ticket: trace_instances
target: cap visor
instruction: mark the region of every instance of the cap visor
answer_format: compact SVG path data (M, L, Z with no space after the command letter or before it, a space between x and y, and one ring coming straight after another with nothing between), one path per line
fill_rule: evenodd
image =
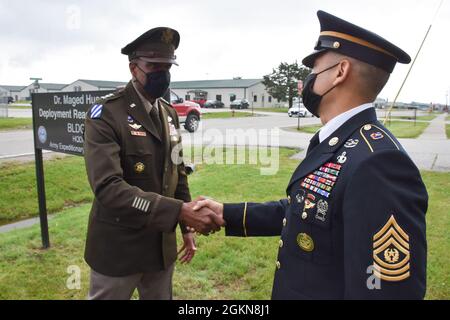
M159 63L163 63L174 64L178 66L178 64L175 59L161 58L153 58L143 57L139 57L139 59L148 62Z
M322 49L320 50L315 51L306 57L302 60L302 64L307 67L312 68L314 67L315 60L326 51L329 49Z

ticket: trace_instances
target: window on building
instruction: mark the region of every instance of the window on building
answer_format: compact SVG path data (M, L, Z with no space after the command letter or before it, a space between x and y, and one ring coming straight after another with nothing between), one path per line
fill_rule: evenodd
M236 95L234 94L230 94L230 102L234 102L232 101L236 100Z
M253 102L257 102L257 95L254 95L253 98Z
M185 95L185 100L191 100L191 98L189 94Z
M218 101L222 101L222 95L216 95L216 100Z
M81 92L82 90L81 86L74 86L74 91L77 92Z
M270 95L268 98L268 102L271 103L272 102L272 98Z

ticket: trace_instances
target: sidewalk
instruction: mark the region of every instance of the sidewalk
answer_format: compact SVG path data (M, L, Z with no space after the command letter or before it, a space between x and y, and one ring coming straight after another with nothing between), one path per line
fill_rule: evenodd
M430 122L429 126L425 129L423 133L416 139L420 140L445 140L447 139L445 129L445 121L447 114L445 113L438 116Z

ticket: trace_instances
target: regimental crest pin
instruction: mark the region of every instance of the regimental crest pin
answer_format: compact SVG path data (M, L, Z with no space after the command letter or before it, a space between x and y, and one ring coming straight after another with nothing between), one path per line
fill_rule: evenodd
M345 148L352 148L356 147L359 142L359 140L357 139L349 139L349 141L348 139L344 145Z
M382 133L380 132L376 132L374 133L373 133L369 136L374 140L378 140L384 137Z
M137 162L134 166L134 168L135 172L139 174L140 173L144 172L145 168L145 165L141 162Z
M401 281L408 278L410 275L410 247L408 234L400 227L395 218L392 214L387 222L373 237L373 252L374 274L379 278L386 281L395 282Z
M167 44L170 44L173 40L174 35L173 31L169 29L166 29L162 32L161 41Z

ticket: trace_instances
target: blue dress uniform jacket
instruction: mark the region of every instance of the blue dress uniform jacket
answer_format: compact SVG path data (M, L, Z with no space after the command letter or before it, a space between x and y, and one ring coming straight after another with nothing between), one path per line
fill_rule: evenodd
M265 203L224 204L224 218L227 223L226 232L227 236L272 236L281 235L272 294L272 299L423 299L426 287L426 254L425 215L427 208L428 195L417 168L397 140L376 118L375 110L371 108L352 117L329 137L310 151L294 172L286 190L287 199Z

